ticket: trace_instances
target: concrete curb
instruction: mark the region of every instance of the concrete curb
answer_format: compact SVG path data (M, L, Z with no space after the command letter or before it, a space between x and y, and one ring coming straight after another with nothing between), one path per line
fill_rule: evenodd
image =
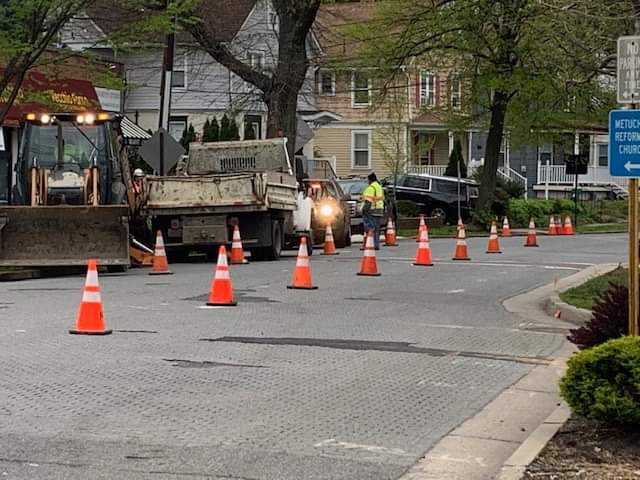
M41 276L41 270L30 269L28 270L4 271L0 272L0 282L4 282L19 281L40 278Z

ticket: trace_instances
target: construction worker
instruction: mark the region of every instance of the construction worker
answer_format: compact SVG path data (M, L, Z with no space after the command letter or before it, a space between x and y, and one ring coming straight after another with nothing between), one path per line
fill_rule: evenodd
M384 191L377 179L377 175L373 172L368 175L367 179L369 184L362 192L363 210L362 208L365 233L373 229L374 235L374 243L376 251L380 249L380 228L384 215Z
M144 173L141 168L136 168L133 173L133 189L136 196L140 195L142 193Z

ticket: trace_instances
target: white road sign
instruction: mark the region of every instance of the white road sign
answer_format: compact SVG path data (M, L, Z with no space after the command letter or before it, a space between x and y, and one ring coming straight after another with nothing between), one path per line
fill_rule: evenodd
M620 103L640 103L640 36L627 36L618 38L617 59L617 101Z

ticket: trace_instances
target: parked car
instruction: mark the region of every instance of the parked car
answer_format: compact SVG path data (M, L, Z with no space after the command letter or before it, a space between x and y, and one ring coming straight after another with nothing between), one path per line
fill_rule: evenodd
M367 179L359 177L346 177L338 180L338 183L347 197L347 204L350 212L351 224L351 230L352 234L363 234L364 230L362 216L362 207L361 194L368 184Z
M457 222L458 214L458 179L454 177L435 176L423 174L400 175L395 186L392 177L388 177L383 180L383 184L388 191L395 191L397 200L405 200L414 201L422 213L428 216L442 218L445 222L453 224ZM472 180L462 179L460 183L461 213L463 220L468 220L475 205L478 195L478 183Z
M305 190L314 203L311 220L312 236L313 243L318 244L324 241L327 224L331 224L335 244L337 248L343 248L351 245L351 222L350 207L348 203L348 197L337 182L332 179L303 179Z

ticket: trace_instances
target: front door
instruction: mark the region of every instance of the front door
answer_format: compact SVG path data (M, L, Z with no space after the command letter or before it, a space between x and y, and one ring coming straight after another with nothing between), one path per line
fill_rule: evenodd
M0 138L0 203L8 203L10 199L11 175L11 132L9 129L0 127L0 134L3 138Z

